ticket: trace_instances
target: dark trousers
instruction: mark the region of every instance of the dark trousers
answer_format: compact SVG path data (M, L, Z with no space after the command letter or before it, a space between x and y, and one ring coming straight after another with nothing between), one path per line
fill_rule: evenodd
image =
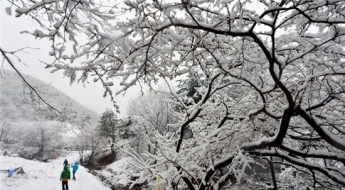
M62 182L62 190L68 190L68 182Z
M75 175L76 171L73 171L73 179L76 180Z

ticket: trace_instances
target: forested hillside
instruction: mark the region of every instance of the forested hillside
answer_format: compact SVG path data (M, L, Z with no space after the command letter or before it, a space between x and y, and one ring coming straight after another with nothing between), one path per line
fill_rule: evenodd
M28 81L37 89L45 100L54 107L62 112L60 113L52 110L41 101L32 98L31 91L25 86L20 77L7 70L0 80L0 118L2 118L0 124L0 139L1 145L12 153L17 153L24 157L32 158L45 157L45 159L51 156L50 150L57 148L61 148L66 147L73 148L74 137L82 131L94 129L99 118L98 114L84 107L74 100L52 86L30 76L25 76ZM35 153L35 155L29 154L31 152Z
M48 111L42 111L48 109L46 105L42 104L42 102L33 101L31 98L30 90L24 85L20 77L16 75L10 71L9 71L4 75L0 78L0 116L6 116L7 119L17 119L30 120L34 118L47 118L52 116L52 112ZM30 76L26 76L26 79L41 92L41 94L44 98L48 102L59 110L63 112L78 115L79 118L86 117L90 117L89 121L93 123L98 119L99 115L95 112L86 108L78 103L78 102L72 99L67 95L50 85ZM82 124L78 120L76 124Z

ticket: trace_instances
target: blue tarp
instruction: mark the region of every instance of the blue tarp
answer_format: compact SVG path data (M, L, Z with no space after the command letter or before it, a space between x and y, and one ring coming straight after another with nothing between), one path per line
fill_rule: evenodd
M11 168L8 173L8 177L11 177L13 175L14 171L14 170L15 169Z

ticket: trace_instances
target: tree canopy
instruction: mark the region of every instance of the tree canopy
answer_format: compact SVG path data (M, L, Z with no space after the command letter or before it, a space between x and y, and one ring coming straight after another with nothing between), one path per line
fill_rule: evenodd
M98 122L97 129L100 133L100 135L105 137L108 138L108 136L111 140L111 143L114 143L117 136L117 127L119 123L119 120L116 115L112 110L108 109L106 109L106 110L102 115L99 121Z
M126 0L124 6L113 1L101 3L93 0L71 1L59 1L55 0L35 1L11 1L12 5L7 11L15 10L17 16L28 16L37 21L41 27L33 31L27 31L38 38L49 38L52 44L50 55L55 57L55 61L46 65L53 71L62 70L73 81L86 81L90 78L101 82L105 88L105 95L113 96L125 91L135 84L155 84L159 79L168 80L179 77L198 76L198 84L204 84L195 90L201 97L200 101L186 105L181 94L171 92L171 104L178 104L181 109L174 113L178 118L179 132L155 136L158 143L156 155L144 155L147 161L142 160L144 174L138 181L148 180L159 174L170 188L180 186L201 190L209 188L219 189L228 185L228 181L234 177L239 182L246 174L246 170L261 159L265 159L273 165L290 167L304 178L303 188L326 189L342 189L345 185L345 108L345 68L344 53L345 35L345 0L283 0L279 1L260 0L256 1L242 0L196 0L164 1L160 0L146 1ZM112 84L118 79L123 88L113 93ZM193 131L193 137L185 139L183 136L188 127ZM276 189L283 186L284 181L277 179L272 185ZM126 15L129 19L121 19ZM273 181L277 178L272 174Z

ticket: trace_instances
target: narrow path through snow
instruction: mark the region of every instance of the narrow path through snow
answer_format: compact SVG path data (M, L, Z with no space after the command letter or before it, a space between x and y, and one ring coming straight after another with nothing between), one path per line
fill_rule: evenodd
M0 172L0 190L61 190L62 188L60 179L60 175L63 169L63 165L64 157L54 160L50 162L46 163L35 161L27 160L22 158L14 157L9 157L0 155L0 170L7 170L12 167L23 167L26 174L24 175L17 174L9 178L7 177L7 173ZM87 169L81 166L80 166L76 174L76 181L72 180L69 181L69 190L110 190L110 188L105 186L98 178L87 172ZM78 153L73 153L66 157L70 164L78 160Z

